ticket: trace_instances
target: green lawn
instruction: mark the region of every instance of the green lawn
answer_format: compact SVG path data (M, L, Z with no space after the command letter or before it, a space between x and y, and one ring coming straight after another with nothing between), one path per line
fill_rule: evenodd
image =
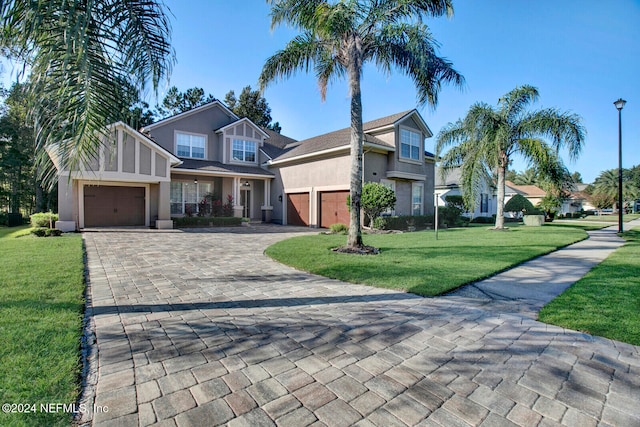
M513 226L507 231L490 231L486 225L439 231L439 240L435 241L435 233L431 231L397 234L377 234L364 236L365 243L381 249L381 254L364 256L336 253L330 249L345 244L346 235L310 235L293 238L275 244L266 249L266 254L283 263L305 271L350 282L401 290L427 296L438 295L463 285L492 275L524 261L586 238L586 234L581 228L547 225L540 227Z
M608 222L617 224L618 220L618 213L610 215L602 215L598 216L592 215L582 218L566 219L569 221L574 221L597 222ZM640 218L640 214L623 214L623 222L628 222Z
M566 291L543 308L539 315L541 321L636 345L640 345L640 228L635 228L622 234L627 243L617 250Z
M34 414L0 413L0 425L34 426L69 425L71 416L66 413L49 414L38 412L41 404L55 403L68 404L75 403L79 390L81 366L80 357L83 305L83 247L80 235L66 235L62 237L37 238L30 235L15 237L29 232L28 227L0 228L0 403L35 404L38 411Z

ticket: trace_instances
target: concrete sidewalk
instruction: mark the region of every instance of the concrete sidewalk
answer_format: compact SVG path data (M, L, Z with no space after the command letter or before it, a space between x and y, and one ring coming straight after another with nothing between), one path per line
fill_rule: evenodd
M551 253L526 262L516 267L489 278L463 287L443 297L453 301L482 306L485 309L505 313L517 313L530 318L537 319L537 314L542 307L577 281L624 243L623 239L617 235L617 225L589 232L589 238ZM640 225L640 218L625 224L624 231Z

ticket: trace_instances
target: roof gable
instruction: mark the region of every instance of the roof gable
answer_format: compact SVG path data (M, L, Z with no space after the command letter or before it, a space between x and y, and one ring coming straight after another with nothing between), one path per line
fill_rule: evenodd
M192 109L166 118L141 128L141 132L145 132L181 119L208 109L216 107L220 109L227 115L235 120L239 120L239 117L236 115L227 107L218 100L214 100L214 101Z

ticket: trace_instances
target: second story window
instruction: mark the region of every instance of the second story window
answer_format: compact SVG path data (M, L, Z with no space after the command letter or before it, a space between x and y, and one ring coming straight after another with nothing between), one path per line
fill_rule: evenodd
M422 145L421 140L420 133L415 132L404 129L400 129L400 157L413 160L420 160L421 158L420 153L422 149Z
M242 140L234 139L233 141L232 154L232 158L234 161L251 162L256 162L256 143L251 141Z
M204 135L200 135L181 133L176 133L176 152L178 157L186 157L200 159L205 159L205 151L206 139Z

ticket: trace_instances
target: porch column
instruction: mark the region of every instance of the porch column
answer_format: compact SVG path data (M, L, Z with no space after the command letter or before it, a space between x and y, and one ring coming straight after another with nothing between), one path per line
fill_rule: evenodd
M57 220L54 227L64 232L71 232L76 230L76 223L74 219L74 190L73 182L68 175L60 175L58 181L58 216L59 220Z
M233 177L233 184L232 188L233 198L233 205L234 217L242 217L243 210L243 206L239 204L240 200L240 177Z
M170 216L170 182L163 181L159 183L158 200L158 218L156 221L156 228L161 229L173 229L173 222Z
M261 207L262 211L262 216L263 222L271 222L272 216L273 207L270 202L271 200L271 180L265 178L263 188L264 188L263 203Z

